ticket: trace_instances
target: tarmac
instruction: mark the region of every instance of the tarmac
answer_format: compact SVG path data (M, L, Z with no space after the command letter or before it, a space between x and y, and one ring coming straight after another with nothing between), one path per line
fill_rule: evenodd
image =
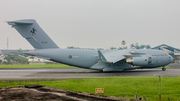
M118 72L106 72L106 73L95 70L84 69L80 68L66 68L50 69L46 69L42 68L44 69L0 69L0 79L61 79L78 78L106 78L116 76L125 76L123 77L130 76L150 76L159 75L162 77L179 77L180 75L180 68L167 68L166 71L162 71L162 69L161 68L147 69L139 69L126 71Z
M143 77L151 76L154 77L155 75L159 75L162 77L179 77L180 75L180 65L178 64L170 64L169 66L175 68L167 68L166 71L162 71L162 69L161 68L147 69L140 69L127 71L117 72L108 72L104 73L96 70L92 70L79 68L62 68L54 69L50 68L32 69L11 69L3 68L5 69L0 68L0 79L14 79L43 79L68 79L89 78L100 78L119 77L127 77L131 76L136 77L140 76ZM6 88L0 89L0 100L15 100L13 101L25 100L29 101L34 100L52 101L56 100L63 101L92 101L96 100L101 101L129 101L137 101L139 100L131 99L121 98L110 96L105 96L88 93L75 91L69 91L61 89L48 87L42 87L35 89L28 88L32 85L25 87L27 86L18 87Z

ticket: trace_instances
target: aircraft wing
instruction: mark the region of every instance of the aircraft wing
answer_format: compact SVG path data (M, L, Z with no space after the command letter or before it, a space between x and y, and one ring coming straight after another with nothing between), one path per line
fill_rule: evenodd
M102 51L98 50L98 53L100 61L105 62L111 63L115 63L122 60L126 58L137 57L142 57L140 56L145 55L147 54L141 53L137 53L133 51L129 50L121 50L115 51L105 52L103 53Z
M123 55L127 58L136 57L141 57L143 55L147 55L144 53L140 53L132 51L130 52L128 53L130 54L127 54Z
M103 53L99 50L98 51L99 59L103 62L115 63L119 61L124 59L125 58L127 57L123 56L129 52L127 51L115 51Z

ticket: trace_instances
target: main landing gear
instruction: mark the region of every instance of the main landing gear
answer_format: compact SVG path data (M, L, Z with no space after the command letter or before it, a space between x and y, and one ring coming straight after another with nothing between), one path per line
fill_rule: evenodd
M166 71L166 68L164 67L163 66L162 71Z

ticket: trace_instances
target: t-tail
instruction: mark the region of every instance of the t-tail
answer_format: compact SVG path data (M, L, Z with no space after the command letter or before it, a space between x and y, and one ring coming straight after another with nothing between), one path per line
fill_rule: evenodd
M59 48L53 41L43 30L38 24L35 20L31 19L24 19L24 20L8 21L7 23L16 29L35 49L42 49L55 48Z

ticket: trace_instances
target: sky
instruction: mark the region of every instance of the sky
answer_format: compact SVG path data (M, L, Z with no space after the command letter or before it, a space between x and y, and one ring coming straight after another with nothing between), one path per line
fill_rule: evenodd
M35 19L41 27L51 38L59 47L63 48L67 48L68 46L72 46L84 48L95 48L118 47L122 47L121 43L124 39L128 48L132 44L138 43L147 45L148 44L154 47L162 44L166 44L176 48L180 48L180 5L180 0L0 0L0 49L7 49L7 37L9 40L9 49L34 49L15 29L8 25L5 21L10 21L24 19Z

